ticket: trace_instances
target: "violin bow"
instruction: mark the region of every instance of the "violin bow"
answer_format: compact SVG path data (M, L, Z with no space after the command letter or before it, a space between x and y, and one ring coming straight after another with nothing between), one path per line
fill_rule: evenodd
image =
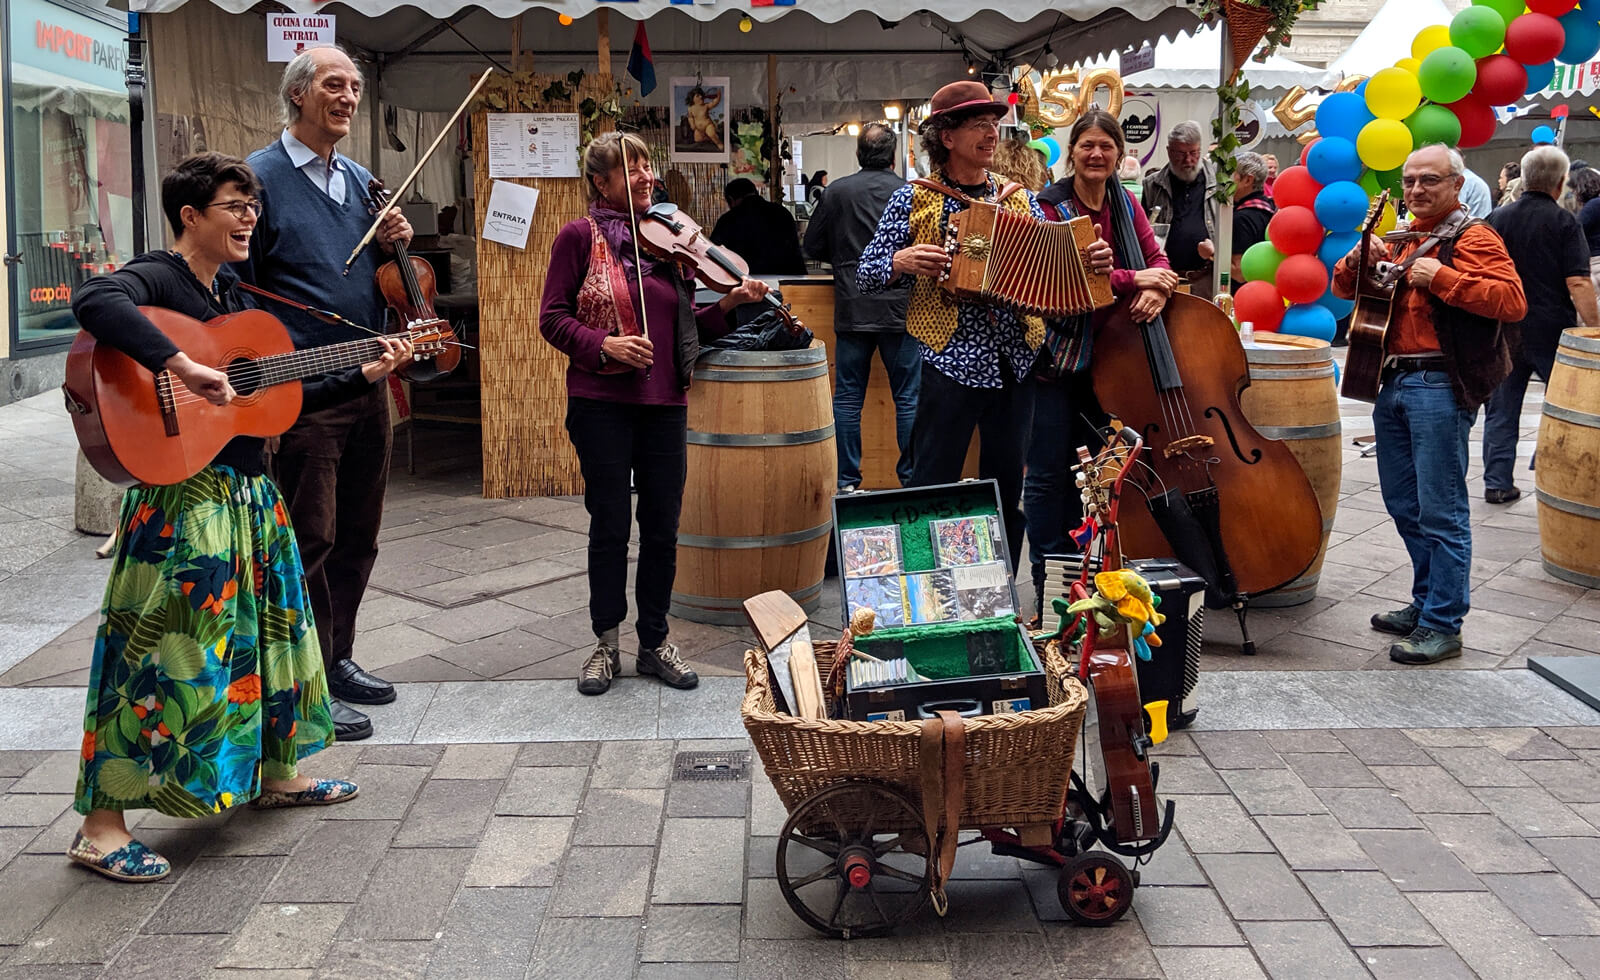
M628 204L636 262L636 277L640 298L639 310L643 335L648 341L648 316L643 288L643 269L639 241L638 221L635 212L631 188L631 181L626 181L625 188ZM622 153L625 178L628 176L629 166L625 144ZM653 364L646 367L645 380L649 381Z
M352 251L344 266L343 275L347 277L353 264L365 247L372 242L377 231L384 220L400 201L404 192L412 185L420 171L440 145L446 134L451 131L462 114L484 85L494 71L492 67L486 70L448 121L440 130L430 146L420 157L410 173L394 192L389 195L388 202L377 211L370 227Z

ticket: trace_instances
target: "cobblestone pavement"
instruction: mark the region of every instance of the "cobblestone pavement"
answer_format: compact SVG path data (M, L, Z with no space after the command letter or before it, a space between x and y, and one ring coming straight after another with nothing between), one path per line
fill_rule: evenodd
M60 857L78 821L70 806L75 753L14 751L0 754L0 894L0 977L223 977L706 978L1179 978L1600 977L1600 729L1451 729L1176 733L1160 750L1163 789L1177 804L1179 831L1143 870L1132 915L1104 931L1066 923L1051 872L976 848L962 850L945 919L928 911L890 938L842 942L818 938L783 903L773 857L785 810L758 769L748 781L704 782L673 778L677 751L749 749L742 740L334 746L307 768L358 780L363 794L344 806L270 812L236 811L188 824L145 813L135 833L173 858L176 873L165 883L124 887L95 877Z

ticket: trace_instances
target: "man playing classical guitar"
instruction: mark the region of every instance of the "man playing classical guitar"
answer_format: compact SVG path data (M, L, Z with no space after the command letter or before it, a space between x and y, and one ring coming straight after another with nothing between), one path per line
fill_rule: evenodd
M362 96L362 75L347 55L335 47L305 50L285 67L279 94L285 129L281 138L247 158L263 184L261 221L250 243L250 259L239 268L244 280L303 304L333 312L379 332L387 309L374 278L381 256L377 248L367 248L344 276L344 262L372 221L364 202L370 174L334 149L348 133ZM343 703L384 704L396 698L393 685L364 671L351 660L357 610L376 557L392 439L383 387L372 386L359 398L331 409L306 413L282 438L273 462L299 539L330 690L336 699L332 714L339 740L356 740L372 734L369 717ZM300 311L283 308L273 310L285 323L298 349L365 337L347 327L329 326ZM396 208L377 233L381 242L410 241L411 227Z
M1512 369L1502 323L1520 320L1528 307L1517 272L1499 235L1483 221L1471 218L1459 203L1466 167L1458 151L1434 144L1414 152L1404 164L1402 186L1412 220L1407 231L1370 244L1380 271L1396 288L1381 385L1374 411L1380 484L1385 504L1408 551L1413 565L1413 601L1408 607L1372 616L1373 629L1403 637L1390 647L1390 659L1402 664L1426 664L1461 656L1461 626L1469 607L1471 540L1467 481L1468 439L1479 408ZM1336 295L1353 299L1361 270L1359 246L1336 265L1333 288Z

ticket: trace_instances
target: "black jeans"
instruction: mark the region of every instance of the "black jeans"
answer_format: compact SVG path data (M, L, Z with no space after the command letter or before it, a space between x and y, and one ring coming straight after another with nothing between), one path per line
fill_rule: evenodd
M348 402L303 415L282 437L273 459L274 475L284 494L301 555L325 666L351 657L358 609L376 558L393 436L383 387L376 385L371 392Z
M639 405L573 397L569 399L566 427L578 455L585 484L584 502L591 519L588 548L589 606L593 631L597 637L620 624L627 616L626 576L628 543L632 526L630 472L638 492L637 516L640 532L639 561L635 579L636 625L641 649L655 649L668 638L667 616L676 569L677 534L686 476L686 407Z
M1023 493L1032 576L1038 595L1042 596L1045 576L1044 556L1051 554L1076 554L1080 550L1069 535L1083 522L1082 503L1071 468L1077 464L1077 447L1085 447L1096 452L1102 443L1098 428L1107 421L1094 393L1089 373L1077 372L1055 380L1036 379L1032 439L1027 455L1027 470Z
M1024 465L1032 426L1034 383L1031 379L1008 379L1004 388L992 389L968 387L949 378L925 361L922 366L917 409L912 435L913 487L959 482L974 428L978 430L980 440L979 477L998 481L1000 510L1005 526L1013 573L1018 565L1024 536L1024 521L1020 505Z

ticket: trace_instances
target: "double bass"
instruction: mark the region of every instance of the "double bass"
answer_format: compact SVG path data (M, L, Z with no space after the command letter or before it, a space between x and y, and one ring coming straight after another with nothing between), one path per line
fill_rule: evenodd
M1147 448L1147 471L1137 481L1149 506L1127 508L1120 521L1123 549L1138 557L1175 556L1207 581L1206 604L1213 608L1233 607L1244 629L1248 597L1283 587L1308 569L1321 547L1322 513L1317 497L1299 462L1283 442L1263 437L1244 416L1239 395L1250 382L1247 361L1232 320L1210 301L1174 292L1163 312L1148 323L1134 323L1129 311L1130 299L1123 299L1093 337L1092 384L1103 410L1140 434ZM1243 651L1255 652L1246 632Z

